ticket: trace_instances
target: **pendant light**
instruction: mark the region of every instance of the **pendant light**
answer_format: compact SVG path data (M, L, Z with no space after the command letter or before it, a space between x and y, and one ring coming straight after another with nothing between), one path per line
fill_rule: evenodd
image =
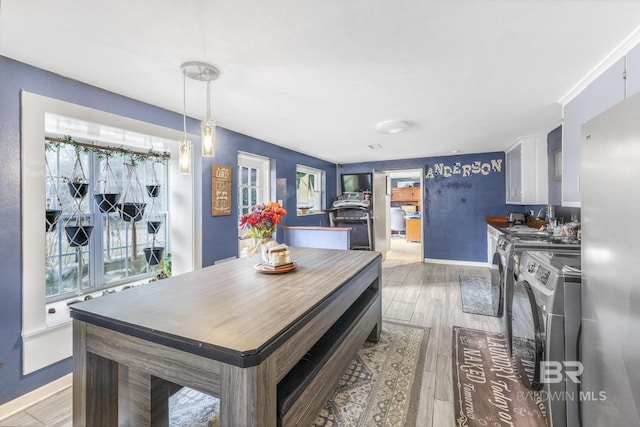
M216 122L210 118L210 81L207 80L207 119L201 122L201 131L202 157L215 157L216 141Z
M192 164L191 145L191 141L187 141L186 120L186 74L184 71L184 65L183 68L183 124L184 138L179 144L179 154L178 158L179 162L179 174L191 174Z
M211 119L210 110L210 82L219 78L219 72L216 68L209 64L201 62L192 62L182 63L182 68L184 76L200 81L205 81L207 84L207 119L201 122L201 131L202 153L202 157L212 157L215 155L216 143L216 122Z

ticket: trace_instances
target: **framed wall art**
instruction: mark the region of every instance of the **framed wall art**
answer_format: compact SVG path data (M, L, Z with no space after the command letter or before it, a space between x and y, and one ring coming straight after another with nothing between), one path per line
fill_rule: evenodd
M212 216L226 216L231 215L231 200L232 168L229 166L218 165L214 164L212 168Z

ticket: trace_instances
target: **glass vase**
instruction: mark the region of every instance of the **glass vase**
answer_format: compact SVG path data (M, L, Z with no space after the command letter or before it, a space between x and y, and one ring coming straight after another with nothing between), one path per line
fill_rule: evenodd
M271 265L270 261L268 251L271 248L278 246L277 241L271 237L267 237L269 238L264 238L260 240L260 244L261 258L262 264Z

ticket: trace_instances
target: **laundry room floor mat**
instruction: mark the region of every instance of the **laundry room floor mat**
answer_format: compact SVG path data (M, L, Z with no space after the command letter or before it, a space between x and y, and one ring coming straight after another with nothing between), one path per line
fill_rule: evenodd
M547 409L541 393L529 391L520 382L520 372L516 369L508 353L504 336L500 334L453 326L452 366L454 397L454 411L456 426L463 427L498 426L533 427L549 427Z
M463 313L478 314L490 316L497 316L499 301L499 289L495 289L490 278L470 276L466 276L460 275L459 280L462 309Z

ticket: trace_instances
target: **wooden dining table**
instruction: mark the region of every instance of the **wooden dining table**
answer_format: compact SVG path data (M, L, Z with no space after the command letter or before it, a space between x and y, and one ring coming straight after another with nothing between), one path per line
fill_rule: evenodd
M176 387L184 386L220 398L220 418L222 426L272 426L311 422L325 401L329 386L334 387L346 366L365 339L377 341L381 327L381 255L376 252L290 247L291 256L296 265L293 271L281 274L257 271L256 258L237 259L75 304L70 307L73 324L73 426L166 426L169 420L168 397ZM318 343L337 340L340 345L331 347L332 354L322 359L326 365L312 374L299 375L305 370L304 362L312 351L322 351L326 346ZM298 395L288 397L293 403L282 413L279 390L297 390ZM295 375L305 377L303 384L288 384L300 380Z

